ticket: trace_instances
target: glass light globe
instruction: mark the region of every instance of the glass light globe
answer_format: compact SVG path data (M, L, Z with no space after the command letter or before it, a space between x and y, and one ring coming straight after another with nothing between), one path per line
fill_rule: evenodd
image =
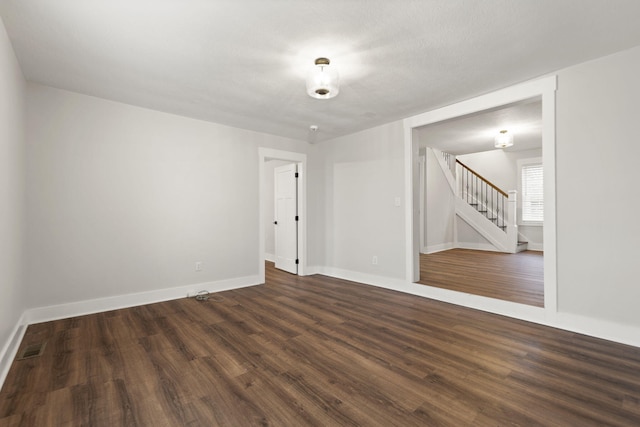
M506 130L502 130L495 138L495 147L498 148L504 148L509 147L513 145L513 135L508 133Z
M329 99L338 95L339 91L339 77L337 72L334 67L330 67L330 61L326 58L319 58L315 60L315 66L308 75L306 81L306 86L308 95L317 99Z

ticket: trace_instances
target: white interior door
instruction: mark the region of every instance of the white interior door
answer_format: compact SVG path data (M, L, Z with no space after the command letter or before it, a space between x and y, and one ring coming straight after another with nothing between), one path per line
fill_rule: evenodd
M292 164L276 168L274 173L275 213L274 225L275 229L275 267L282 270L295 274L297 274L297 254L298 250L297 245L297 184L296 180L297 164Z

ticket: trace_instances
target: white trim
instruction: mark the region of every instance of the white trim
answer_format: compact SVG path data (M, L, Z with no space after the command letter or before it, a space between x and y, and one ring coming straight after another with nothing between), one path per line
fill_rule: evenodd
M483 251L500 252L504 252L489 243L462 242L457 242L456 248L462 249L466 249Z
M536 251L544 251L544 247L543 243L537 243L527 242L527 250Z
M418 210L415 209L415 203L414 199L415 193L413 162L417 159L418 149L417 144L413 144L413 127L407 125L405 118L404 132L405 164L405 220L406 270L405 277L411 282L419 280L419 238L416 239L414 234L420 232L419 219Z
M517 225L519 226L528 227L542 227L544 226L544 222L536 221L519 221ZM518 208L519 212L521 210L520 207Z
M548 87L542 93L542 140L544 188L544 202L545 206L543 235L544 265L544 296L546 313L548 317L554 317L557 312L557 283L556 222L556 162L555 155L556 151L555 132L556 127L555 120L555 92L557 85L557 76L547 77Z
M264 283L257 275L202 283L124 295L86 300L51 306L28 309L21 316L0 354L0 389L4 382L22 341L28 325L38 323L125 308L183 298L195 295L198 291L205 290L212 293L252 286Z
M454 242L446 242L448 243L444 243L435 245L427 246L424 253L429 254L440 252L456 248Z
M23 338L27 328L25 314L23 313L18 320L11 333L0 354L0 389L2 389L6 377L20 347Z
M426 231L426 214L425 210L426 204L426 164L427 154L425 149L425 156L419 154L418 160L419 170L419 213L420 211L419 227L420 243L421 251L426 248L426 241L425 237Z
M429 124L435 123L473 113L536 97L549 92L555 92L556 88L556 75L551 76L509 87L464 101L420 114L404 119L405 129L410 131L414 128L420 127Z
M298 210L299 220L298 225L299 229L298 236L298 251L301 262L298 266L298 275L302 276L307 275L307 264L308 260L307 249L307 155L303 153L285 151L259 147L258 152L259 202L258 229L259 238L258 251L258 275L261 284L265 282L265 232L262 214L265 208L265 201L264 164L266 160L274 159L294 162L298 164L298 172L299 176L298 187Z
M633 346L640 348L640 328L605 320L586 317L569 313L557 313L553 316L549 316L546 309L413 283L404 280L327 267L312 266L307 268L307 274L319 274L370 285L449 303L574 332ZM133 294L89 300L26 310L16 324L0 355L0 389L3 384L29 324L37 323L129 307L182 298L203 289L213 292L217 292L261 284L258 276L244 277Z
M569 313L557 313L554 326L558 328L594 337L637 347L640 347L640 327L632 326L601 319L590 318L585 316Z
M41 307L25 310L25 319L28 324L38 323L118 309L166 301L195 295L198 291L205 290L212 293L252 286L261 284L259 276L251 276L235 278L189 285L137 293L79 301L57 305Z
M401 292L448 303L518 319L542 325L565 330L611 341L634 346L640 348L640 328L600 319L595 319L569 313L559 313L550 320L545 309L537 307L475 295L408 282L404 280L361 273L353 271L324 267L320 273L332 277L365 284Z
M265 252L264 257L265 261L274 262L275 262L275 254Z
M319 274L323 274L324 268L321 266L307 266L305 274L306 276Z
M346 270L327 267L323 269L322 274L332 277L379 287L444 302L452 303L466 307L503 315L537 323L544 323L545 318L544 309L537 307L521 304L475 295L409 282L405 280L367 274Z
M555 191L555 93L558 78L554 75L507 88L435 110L404 119L405 175L405 243L406 261L405 276L407 281L414 282L419 276L419 265L415 243L414 222L416 218L413 199L414 191L413 178L414 172L413 168L415 144L413 140L413 133L415 128L520 101L537 97L542 97L542 139L544 171L545 217L544 224L544 290L545 306L544 311L547 321L553 321L557 313L557 289ZM494 304L485 301L475 308L502 314L493 310ZM463 305L466 299L455 295L450 302ZM513 312L517 313L518 309L513 308Z
M346 270L332 267L323 267L320 274L340 279L373 286L386 288L387 289L398 290L404 286L406 282L401 279L393 278L382 276L368 274L350 270Z

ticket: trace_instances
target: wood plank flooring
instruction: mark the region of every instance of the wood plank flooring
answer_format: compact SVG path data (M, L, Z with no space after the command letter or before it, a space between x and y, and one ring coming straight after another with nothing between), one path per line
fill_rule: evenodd
M640 426L640 349L383 289L321 276L299 277L277 271L268 264L266 285L218 293L208 302L184 299L29 326L23 345L48 339L43 356L14 362L0 395L0 426L446 426Z
M511 254L463 249L452 249L431 254L420 254L420 279L418 283L465 293L495 298L544 308L543 252L531 251L526 251L515 254Z

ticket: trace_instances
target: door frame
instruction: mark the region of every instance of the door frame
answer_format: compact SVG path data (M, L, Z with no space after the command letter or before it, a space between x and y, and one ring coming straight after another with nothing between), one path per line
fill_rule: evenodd
M419 253L426 253L426 219L425 205L426 197L426 152L424 156L418 153L419 181L419 217L420 225L418 229L420 246L419 249Z
M300 261L298 265L298 275L305 276L308 268L307 257L307 202L306 198L307 188L307 181L306 177L307 169L307 155L303 153L292 152L262 147L258 147L258 154L259 203L258 228L259 237L258 242L258 274L260 283L265 283L265 230L264 226L263 215L265 208L265 183L264 181L265 161L270 160L282 160L297 164L298 168L297 203L299 219L298 224L298 257Z
M406 255L406 280L413 283L419 278L420 269L419 256L419 215L415 205L419 202L417 175L418 161L418 145L414 138L414 129L427 125L536 97L542 97L542 144L544 171L544 192L545 212L543 237L544 259L544 306L543 313L548 322L556 318L557 306L556 215L555 164L555 94L558 78L554 75L513 86L435 110L404 119L405 175L405 233ZM462 294L448 301L461 305L467 305L468 299ZM481 303L486 311L494 312L491 304ZM506 303L514 308L514 312L522 311L517 303Z

